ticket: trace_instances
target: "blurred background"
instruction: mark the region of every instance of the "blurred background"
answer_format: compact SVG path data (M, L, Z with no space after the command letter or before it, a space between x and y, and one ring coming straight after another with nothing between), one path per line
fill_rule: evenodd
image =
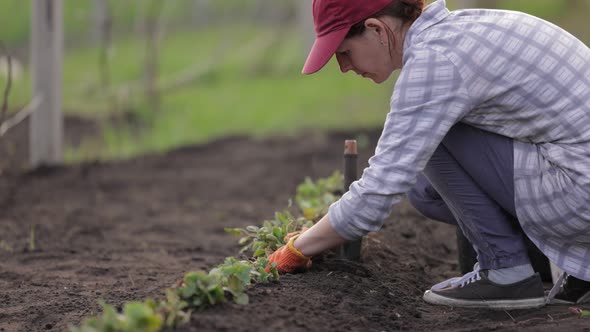
M351 74L342 76L334 60L318 75L302 76L300 71L314 37L311 16L311 0L64 0L64 22L65 44L63 72L63 111L65 115L65 139L64 156L67 162L100 159L114 159L164 151L183 145L200 143L224 136L245 134L260 137L268 135L291 135L302 131L336 129L373 128L382 126L395 78L380 86ZM5 51L0 52L0 88L4 89L7 79L6 51L12 56L12 88L10 92L8 114L12 116L31 101L30 55L31 5L28 0L1 0L0 5L0 40L5 46ZM586 43L590 44L590 0L447 0L450 8L479 7L518 10L542 17L563 27ZM25 151L28 147L13 129L1 138L10 142L0 159L7 160Z

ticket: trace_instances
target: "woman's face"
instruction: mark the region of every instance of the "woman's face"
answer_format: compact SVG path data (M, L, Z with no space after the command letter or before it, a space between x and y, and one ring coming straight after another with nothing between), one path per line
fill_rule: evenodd
M382 83L388 79L394 70L401 68L402 60L402 37L398 31L402 30L389 27L393 34L393 45L390 46L391 41L386 30L385 22L394 24L395 19L387 20L368 19L365 23L366 29L361 35L345 39L336 52L336 57L342 72L344 73L352 70L357 74L371 79L378 84Z

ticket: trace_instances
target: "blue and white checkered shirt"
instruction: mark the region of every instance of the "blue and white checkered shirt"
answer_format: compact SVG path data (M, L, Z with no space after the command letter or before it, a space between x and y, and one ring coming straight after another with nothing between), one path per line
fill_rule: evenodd
M581 279L590 280L590 49L583 43L559 27L530 15L509 11L475 10L448 11L444 0L439 0L429 6L408 31L404 44L403 67L395 86L383 132L373 156L359 181L354 182L348 193L330 207L329 214L333 228L344 238L352 240L379 229L394 205L414 186L415 180L454 123L461 122L514 139L514 170L515 202L519 221L527 235L549 258L566 272Z

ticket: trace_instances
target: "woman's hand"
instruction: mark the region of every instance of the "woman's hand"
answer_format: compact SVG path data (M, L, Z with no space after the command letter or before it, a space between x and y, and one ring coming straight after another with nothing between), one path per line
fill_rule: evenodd
M291 238L302 234L308 230L309 230L309 227L303 226L301 230L289 233L284 237L283 241L287 243L288 243Z
M304 255L309 257L318 255L324 251L338 246L343 244L347 241L339 235L333 228L330 222L328 215L325 215L321 220L308 230L295 239L294 246L298 250Z
M308 230L304 231L296 232L288 234L285 238L289 237L287 245L280 248L268 257L270 263L276 263L277 269L279 273L292 273L302 271L311 267L311 257L317 255L326 250L345 243L345 239L338 235L331 225L327 214L316 224ZM271 268L267 266L267 271Z
M280 274L289 273L301 272L311 267L312 262L310 257L303 255L300 251L295 248L293 244L295 240L299 235L298 233L297 235L291 236L287 244L281 247L269 256L268 259L270 264L275 263L277 270ZM270 269L270 265L266 269L268 273Z

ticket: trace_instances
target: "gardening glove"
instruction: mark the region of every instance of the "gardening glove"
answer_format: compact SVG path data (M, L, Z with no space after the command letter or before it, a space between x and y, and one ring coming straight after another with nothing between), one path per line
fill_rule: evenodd
M284 242L288 243L291 238L295 236L298 236L302 234L308 230L309 228L310 227L303 226L301 230L289 233L286 235L285 236L283 240Z
M299 234L297 234L289 239L288 243L278 249L268 257L269 265L265 269L268 273L270 270L270 264L276 263L277 271L281 274L298 272L310 268L312 263L311 258L304 255L292 245Z

